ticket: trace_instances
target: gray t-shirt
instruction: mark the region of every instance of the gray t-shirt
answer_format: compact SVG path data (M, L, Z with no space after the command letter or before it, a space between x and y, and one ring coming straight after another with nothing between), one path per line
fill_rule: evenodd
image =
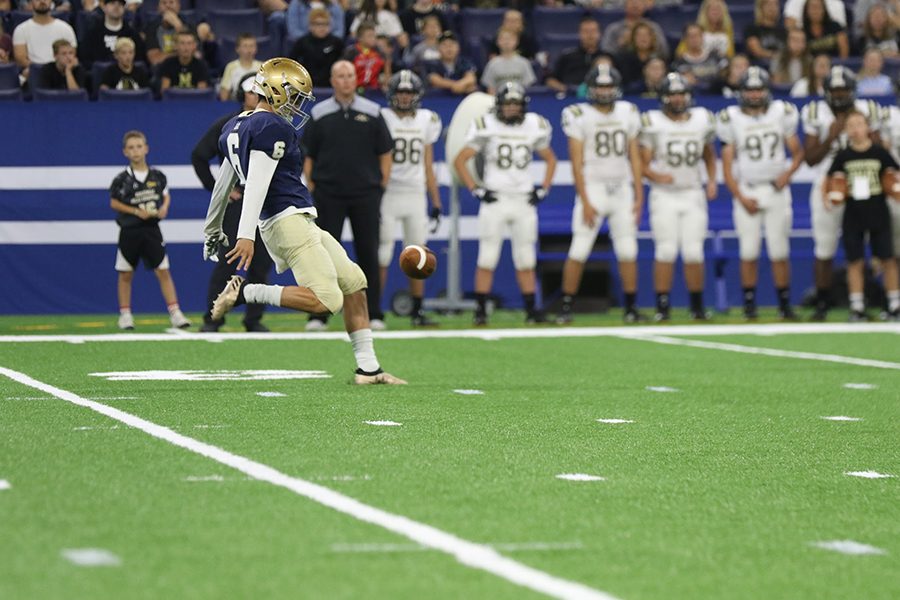
M519 55L510 57L496 56L487 63L480 81L483 86L496 89L509 81L515 81L526 87L533 85L537 80L530 62L526 59Z

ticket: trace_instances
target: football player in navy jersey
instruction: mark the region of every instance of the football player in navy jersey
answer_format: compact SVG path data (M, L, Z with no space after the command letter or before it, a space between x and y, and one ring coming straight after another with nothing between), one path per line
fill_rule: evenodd
M246 269L252 261L257 227L279 273L291 269L297 286L250 284L240 275L233 276L214 302L212 317L218 320L233 307L242 303L262 303L312 313L336 313L344 308L344 319L357 363L354 382L358 384L403 384L407 383L383 371L375 355L366 300L367 280L360 268L350 260L340 243L315 224L316 210L310 193L301 180L302 164L298 133L309 117L304 108L315 100L311 93L312 80L303 66L288 58L274 58L265 62L257 73L253 90L260 98L256 110L239 114L225 125L219 140L220 149L226 157L214 187L205 225L204 258L215 260L219 247L230 243L221 229L229 193L238 182L244 187L244 201L235 245L226 255L229 264L236 261L238 270Z

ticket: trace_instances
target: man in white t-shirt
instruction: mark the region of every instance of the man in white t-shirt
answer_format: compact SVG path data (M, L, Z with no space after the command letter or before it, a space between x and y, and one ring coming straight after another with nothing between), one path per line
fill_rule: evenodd
M23 76L27 78L30 64L43 64L54 62L54 55L52 46L55 41L62 39L69 41L73 47L77 47L77 40L73 28L67 23L52 16L51 11L51 0L33 0L32 4L34 16L30 19L17 26L13 33L13 46L15 61L23 71Z

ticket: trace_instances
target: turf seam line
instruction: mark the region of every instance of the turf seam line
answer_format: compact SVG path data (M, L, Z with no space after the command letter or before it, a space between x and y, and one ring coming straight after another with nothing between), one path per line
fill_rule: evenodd
M174 445L211 459L259 480L278 486L357 519L386 529L422 545L441 551L454 557L460 564L492 574L515 584L555 598L571 600L617 600L614 596L580 583L562 579L504 556L489 546L468 541L436 528L400 515L387 512L320 485L284 474L274 468L178 433L170 429L110 406L83 398L73 393L34 379L23 373L0 366L0 373L16 382L52 395L61 400L87 408Z

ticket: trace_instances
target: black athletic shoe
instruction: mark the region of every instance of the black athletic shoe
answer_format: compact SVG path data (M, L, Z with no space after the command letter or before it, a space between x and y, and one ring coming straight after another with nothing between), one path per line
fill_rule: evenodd
M848 321L852 323L866 322L870 321L868 315L863 311L850 310L848 318Z
M632 324L646 322L646 319L637 309L634 308L624 311L623 318L624 322L628 324Z
M555 320L556 324L561 325L570 325L573 321L573 317L571 312L561 312L556 316Z
M813 313L810 318L811 321L816 322L823 322L827 320L828 313L828 309L820 306L816 307Z
M211 322L204 322L199 331L202 332L218 332L221 326L221 323Z
M478 326L486 326L488 323L487 314L475 312L473 319L473 325Z
M670 309L667 307L663 308L658 308L654 316L654 322L667 322L671 320L670 313Z
M711 315L709 311L703 310L691 310L689 314L691 321L708 321L711 319Z
M269 328L259 322L247 323L245 321L244 325L247 332L270 332Z
M778 318L783 321L795 322L799 320L798 315L794 311L792 307L789 306L784 308L779 308L777 312Z
M411 321L413 327L435 327L439 325L439 323L430 319L423 313L418 314L413 316Z
M535 309L526 313L525 324L537 324L546 323L547 319L545 313L541 310Z
M896 309L893 311L889 311L885 313L886 319L887 321L896 322L900 321L900 309Z
M759 316L758 311L756 305L752 306L745 306L743 310L743 316L745 320L749 321L753 321L757 320Z

